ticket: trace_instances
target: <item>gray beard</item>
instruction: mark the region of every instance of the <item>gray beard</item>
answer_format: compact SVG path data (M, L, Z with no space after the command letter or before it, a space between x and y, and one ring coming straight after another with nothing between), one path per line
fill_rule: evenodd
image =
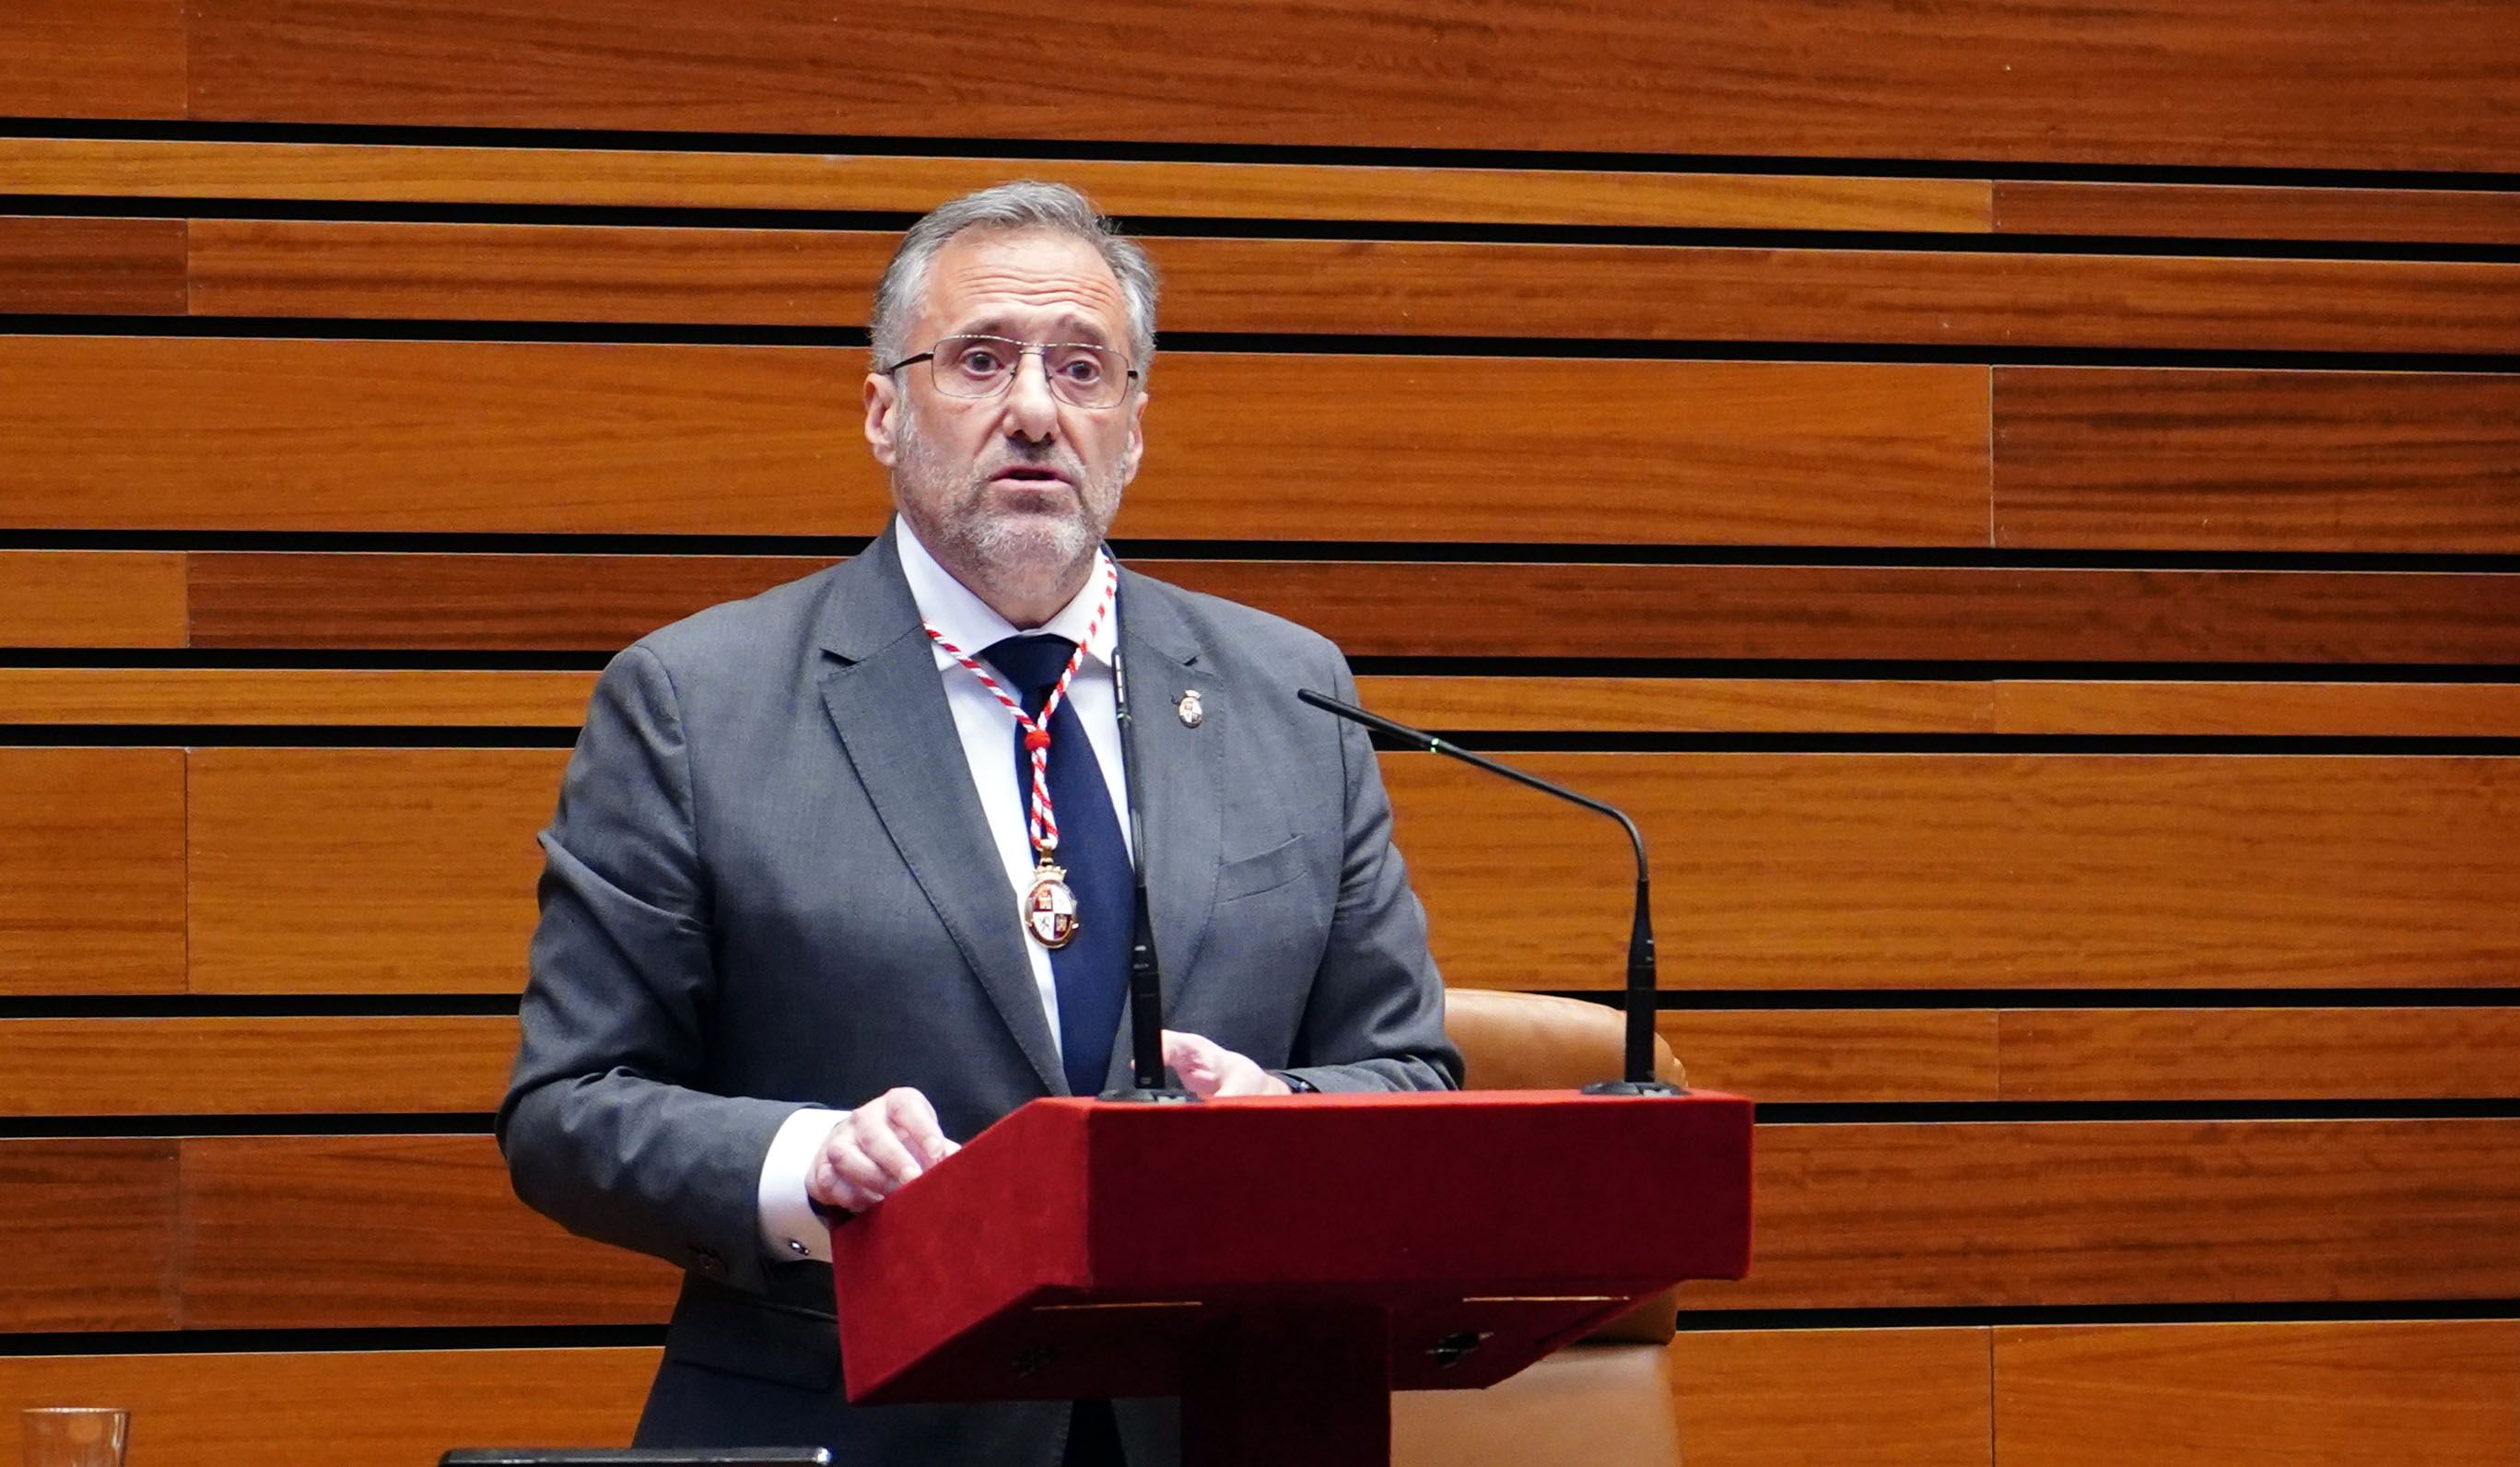
M988 474L976 471L943 494L933 492L950 482L949 474L905 398L901 403L892 479L895 502L923 546L950 572L987 601L1063 599L1082 584L1120 498L1119 485L1079 477L1080 509L1074 514L1024 513L988 508Z

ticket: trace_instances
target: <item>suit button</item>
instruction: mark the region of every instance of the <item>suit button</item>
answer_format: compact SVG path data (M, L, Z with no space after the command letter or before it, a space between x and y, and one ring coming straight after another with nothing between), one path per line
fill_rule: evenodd
M702 1274L713 1278L723 1276L726 1271L724 1260L712 1250L695 1246L689 1250L696 1269Z

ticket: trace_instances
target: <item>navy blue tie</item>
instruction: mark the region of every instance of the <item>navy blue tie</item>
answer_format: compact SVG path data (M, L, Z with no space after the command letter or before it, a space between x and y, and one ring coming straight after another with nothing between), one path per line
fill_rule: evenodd
M1063 699L1050 722L1049 786L1058 836L1056 857L1076 899L1079 923L1072 940L1050 953L1058 1000L1063 1068L1071 1094L1091 1096L1102 1092L1124 1004L1134 911L1132 870L1118 820L1099 761L1070 701ZM1057 635L1032 635L999 641L982 654L1036 719L1076 646ZM1014 727L1012 739L1019 802L1028 821L1031 806L1032 770L1021 728Z

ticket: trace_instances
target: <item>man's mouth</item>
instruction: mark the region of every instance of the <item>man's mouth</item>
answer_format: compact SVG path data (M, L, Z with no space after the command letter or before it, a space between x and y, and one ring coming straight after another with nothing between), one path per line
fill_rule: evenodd
M1046 486L1054 485L1072 486L1069 477L1055 469L1043 466L1015 465L1002 468L991 476L992 482Z

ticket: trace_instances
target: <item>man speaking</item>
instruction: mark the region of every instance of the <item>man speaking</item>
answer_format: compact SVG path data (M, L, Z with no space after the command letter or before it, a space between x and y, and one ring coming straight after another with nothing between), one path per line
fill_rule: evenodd
M688 1271L637 1438L641 1445L829 1444L845 1464L1172 1464L1178 1414L1163 1401L849 1407L841 1397L824 1209L863 1213L1025 1101L1126 1083L1125 1007L1134 862L1143 860L1165 985L1165 1059L1187 1088L1210 1096L1452 1087L1460 1077L1418 905L1389 837L1389 808L1366 736L1294 701L1297 687L1353 688L1336 649L1292 623L1118 569L1102 541L1142 458L1157 286L1148 258L1067 187L1017 182L952 201L912 227L877 288L864 430L890 478L897 518L863 554L814 575L663 628L621 653L600 679L549 830L519 1052L497 1128L519 1197L580 1234L671 1259ZM1114 666L1123 674L1135 736L1122 739ZM1146 849L1130 849L1131 761Z

